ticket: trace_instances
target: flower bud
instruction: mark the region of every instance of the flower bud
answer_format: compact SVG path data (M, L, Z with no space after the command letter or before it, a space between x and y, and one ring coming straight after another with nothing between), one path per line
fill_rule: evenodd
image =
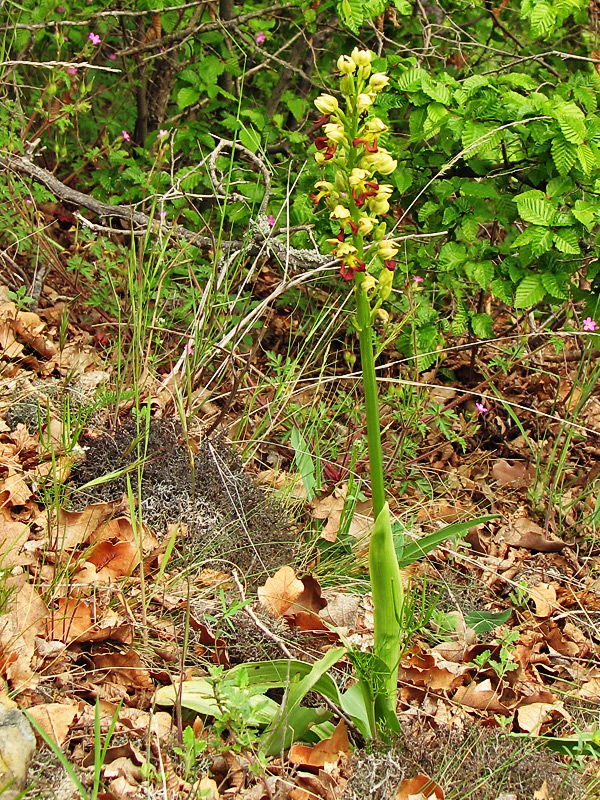
M343 55L339 57L337 63L337 67L339 71L343 74L352 74L356 68L356 64L350 56Z
M383 240L379 242L377 249L377 253L382 260L385 261L391 260L398 252L398 248L394 244L387 240Z
M337 99L331 95L323 94L318 97L314 102L315 105L318 111L323 114L333 114L339 109L339 105Z
M383 326L387 325L389 321L389 315L388 311L380 307L377 311L378 322ZM381 285L381 280L380 283L380 297L385 300L389 295L389 294L382 298L383 291Z
M346 96L351 94L352 89L351 80L348 74L344 74L340 80L340 90L342 94Z
M384 73L375 73L370 77L369 84L369 91L376 93L381 92L389 83L389 77Z
M344 127L340 124L336 123L329 123L324 126L324 131L329 140L334 142L339 143L343 141L345 137L345 131Z
M368 216L361 216L358 221L357 225L358 233L363 236L368 235L372 231L374 227L374 223L372 218Z
M360 285L361 290L367 293L373 290L377 286L377 282L374 276L366 273Z
M392 290L393 282L393 272L388 269L383 269L379 276L379 295L382 301L386 300L390 295Z
M371 171L376 171L384 175L388 175L395 171L397 163L385 149L380 149L375 153L369 153L361 159L361 167Z
M322 166L325 162L325 154L322 152L318 152L314 154L314 156L315 162L320 166Z
M355 47L352 52L351 57L355 64L359 67L364 67L370 65L372 57L371 50L361 50L357 47Z
M373 117L367 121L364 128L365 132L369 134L378 135L388 130L388 128L379 117Z
M374 197L368 198L367 203L369 208L374 214L379 215L387 214L390 208L388 200L378 195Z
M330 214L330 219L335 219L339 220L350 219L350 211L346 208L340 204L337 204L333 210Z
M362 113L368 109L372 105L373 101L370 95L362 93L357 96L356 102L356 106L359 113Z

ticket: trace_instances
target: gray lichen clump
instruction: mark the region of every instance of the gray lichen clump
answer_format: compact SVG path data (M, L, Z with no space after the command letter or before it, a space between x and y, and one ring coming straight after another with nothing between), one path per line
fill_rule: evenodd
M215 561L237 568L247 576L258 575L294 559L296 541L281 505L256 485L244 470L241 460L233 448L221 437L203 438L193 452L183 435L180 423L174 420L151 419L147 429L145 421L132 419L111 431L86 431L78 441L86 453L85 461L74 469L72 483L74 490L111 473L118 473L110 480L72 494L72 506L82 508L88 504L121 499L127 492L129 479L133 496L141 499L142 518L158 537L164 536L170 523L183 522L187 528L184 539L185 551L189 557Z

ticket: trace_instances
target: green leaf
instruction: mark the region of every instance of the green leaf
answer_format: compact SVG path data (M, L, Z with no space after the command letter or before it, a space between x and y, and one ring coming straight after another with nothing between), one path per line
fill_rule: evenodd
M472 75L462 82L462 88L470 95L476 92L479 88L488 86L490 82L489 78L487 76L479 75Z
M517 247L530 246L534 256L538 256L550 250L552 246L552 231L548 228L534 225L527 228L516 238L512 244L513 247Z
M562 253L572 255L580 255L581 251L579 245L579 238L576 231L571 228L563 228L554 234L553 241L556 248Z
M433 81L429 76L426 78L424 77L421 82L421 88L431 99L445 106L450 104L452 99L452 94L449 88L439 81Z
M580 144L577 148L577 157L583 171L586 175L590 175L596 164L594 153L589 145L585 144Z
M552 225L556 214L556 210L550 201L546 197L544 193L538 190L531 190L514 197L520 215L523 220L538 225L547 226Z
M567 291L565 291L565 280L559 281L558 277L556 274L548 272L543 272L541 276L544 287L551 296L558 299L567 299L568 295Z
M439 258L439 264L441 268L445 270L458 269L467 259L467 254L465 246L454 242L447 242L441 247Z
M557 170L561 176L567 175L577 160L577 147L573 144L569 142L562 136L556 136L552 142L551 149L552 158Z
M574 144L578 145L583 143L586 137L585 116L579 107L573 103L563 103L555 109L555 114L562 132L566 140Z
M495 297L507 304L512 305L513 299L512 290L512 286L510 282L500 278L496 278L491 284L490 288Z
M590 232L596 221L596 218L598 207L590 205L588 202L582 199L578 199L573 206L572 211L573 216Z
M482 289L487 290L495 274L495 270L493 262L489 261L485 261L481 262L476 262L472 268L472 275Z
M182 87L177 94L177 102L178 106L181 111L197 102L200 96L200 92L197 88L191 87Z
M254 127L250 126L247 127L243 126L239 132L239 140L241 144L253 153L257 152L261 143L261 137Z
M406 16L410 15L412 12L412 7L411 3L406 0L393 0L393 4L396 9L401 15Z
M477 635L482 635L507 622L512 613L512 609L508 609L497 613L475 610L465 613L465 622L468 627L476 631Z
M296 468L300 474L306 494L307 500L309 503L314 496L317 485L317 481L315 475L315 464L311 455L309 447L301 433L295 426L291 432L291 444L294 451L294 461Z
M519 284L516 290L515 297L515 308L528 308L533 306L545 297L546 292L539 274L531 274L524 277Z
M423 79L428 77L428 73L422 68L412 68L401 74L397 81L397 86L400 91L413 91L417 88L421 88L421 83Z
M482 339L489 339L493 338L493 334L492 319L489 314L483 313L479 313L472 316L471 321L471 328L475 336Z
M465 522L455 523L438 530L404 546L401 558L398 559L400 568L403 569L409 566L433 550L449 538L465 536L471 528L489 521L498 518L497 513L476 518Z
M533 8L529 16L531 24L532 34L545 37L553 31L556 23L557 10L545 2L537 2Z

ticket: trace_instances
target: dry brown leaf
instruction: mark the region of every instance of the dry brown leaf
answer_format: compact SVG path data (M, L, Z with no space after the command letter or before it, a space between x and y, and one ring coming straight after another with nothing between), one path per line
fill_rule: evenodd
M507 715L510 713L510 708L504 700L504 694L511 695L515 693L509 692L503 692L503 698L501 700L497 690L492 686L491 680L487 679L479 683L472 682L468 685L463 687L459 687L452 698L454 702L475 709L492 713Z
M0 617L0 651L5 661L4 672L12 688L17 692L36 685L40 679L32 670L32 660L35 654L35 639L43 635L48 613L47 607L33 586L24 582L11 598L9 611Z
M87 636L93 631L93 625L91 608L84 600L72 598L60 598L57 602L57 607L51 613L48 623L48 636L51 640L69 643L76 641L88 641Z
M0 508L0 559L4 568L29 564L32 560L30 554L21 554L21 550L28 540L31 533L31 525L15 520L7 506Z
M79 703L50 703L30 707L28 712L55 743L60 746L66 741L71 726L80 709Z
M442 788L426 775L421 774L412 778L403 780L403 781L396 795L396 800L444 800L445 795Z
M535 469L533 465L520 461L510 462L506 460L499 460L492 466L492 473L493 477L499 486L510 486L514 488L528 487L532 485L535 478Z
M129 688L142 689L153 689L153 684L148 671L135 651L130 650L124 653L95 654L93 658L95 669L105 671L104 680Z
M115 509L120 506L120 501L113 501L97 504L91 504L82 512L74 512L62 509L59 511L58 521L53 520L47 533L50 549L60 552L72 550L87 543L98 526L114 513Z
M535 791L533 796L533 800L552 800L552 799L549 793L548 785L545 779L540 789Z
M299 744L292 745L289 751L289 762L308 767L323 767L328 763L337 763L341 755L346 756L349 754L349 743L346 725L342 719L330 737L321 741L316 745L312 747L307 745Z
M198 784L194 784L198 789L197 796L207 800L220 800L217 784L212 778L203 777Z
M326 623L339 629L342 634L346 635L356 630L358 613L362 598L358 595L345 593L338 591L326 591L324 595L327 601L327 605L318 614Z
M557 597L555 585L548 583L540 583L535 586L528 588L529 597L535 602L535 615L539 617L549 617L557 607Z
M522 547L530 550L549 553L558 552L563 549L566 545L562 540L549 533L547 535L541 527L531 520L525 517L520 517L502 528L499 532L498 537L513 547Z
M304 584L297 578L293 568L286 566L280 569L277 573L266 581L264 586L258 588L258 596L261 603L267 610L275 616L283 616L293 603L304 590Z
M522 731L530 733L535 736L538 736L542 725L550 715L557 707L557 703L551 703L535 702L520 706L517 710L517 721Z

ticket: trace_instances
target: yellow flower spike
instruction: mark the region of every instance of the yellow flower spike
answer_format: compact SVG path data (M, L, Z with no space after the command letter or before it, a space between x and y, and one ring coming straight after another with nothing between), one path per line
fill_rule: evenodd
M318 111L325 115L336 113L339 109L339 105L337 99L331 95L323 94L318 97L314 102L315 105Z
M394 258L397 254L399 250L393 243L387 240L383 240L378 243L377 249L377 253L383 261L388 261Z
M382 91L389 83L389 77L384 73L374 73L370 78L368 87L370 92L378 93Z
M336 255L338 258L342 258L346 256L355 256L358 252L357 248L351 244L345 241L343 242L338 242L338 245L336 249Z
M351 215L349 210L340 204L337 204L333 210L330 214L330 219L340 220L349 219Z
M352 58L346 55L339 56L337 63L337 67L340 72L345 75L348 74L352 74L356 69L356 64Z

